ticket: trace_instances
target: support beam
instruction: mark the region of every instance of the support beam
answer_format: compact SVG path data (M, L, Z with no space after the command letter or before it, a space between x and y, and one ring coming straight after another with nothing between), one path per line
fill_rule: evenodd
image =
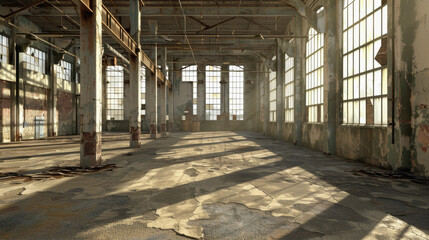
M294 50L295 54L294 61L294 75L295 79L294 84L295 84L294 103L294 122L295 128L294 143L298 145L302 145L303 131L303 124L305 121L306 108L305 103L305 57L306 41L303 39L296 39L296 42ZM304 31L304 25L302 17L298 17L294 19L295 23L295 32L300 33Z
M325 12L327 13L327 20L328 22L324 42L325 50L324 62L327 63L324 69L324 92L325 114L327 121L327 153L334 155L336 154L336 131L339 123L337 113L340 109L339 108L337 93L337 82L343 82L337 80L342 78L338 70L339 62L341 62L342 55L339 47L341 44L339 36L341 35L342 31L337 28L337 21L338 19L337 12L339 8L337 1L327 1Z
M141 106L141 93L140 95L141 87L140 73L141 69L141 54L130 54L130 83L128 103L129 109L129 117L130 139L130 148L139 148L141 145L141 112L140 114ZM140 4L139 0L129 0L130 13L131 35L136 43L137 48L139 48L140 44L141 21L140 8Z
M167 112L167 101L166 103L168 89L165 84L160 84L160 94L159 98L160 112L160 124L161 136L166 138L167 134L166 118ZM166 77L167 73L166 69L167 65L166 61L167 57L167 48L165 47L161 49L161 56L160 60L161 60L160 64L162 73L163 73Z
M80 12L81 32L80 41L81 55L80 53L81 65L81 98L80 102L81 106L81 125L82 123L81 134L80 161L81 167L93 167L102 165L101 151L102 149L102 118L101 116L102 108L102 21L101 16L102 0L93 0L90 8L94 10L92 14L87 13L82 5Z
M201 122L201 120L205 120L206 116L205 111L205 105L206 96L205 98L206 93L205 84L205 66L203 65L198 65L197 78L197 112L198 118Z
M102 17L103 29L118 43L126 50L132 55L137 56L138 54L138 44L133 38L122 26L119 21L115 18L113 14L109 12L107 8L103 4L101 13ZM136 10L137 12L140 8L138 5ZM131 16L132 12L130 12Z
M39 1L34 3L17 10L4 16L3 16L2 20L6 20L10 19L16 15L29 9L43 3L47 1L48 0L41 0Z
M285 70L285 57L284 53L281 48L277 45L277 53L276 60L277 58L276 65L277 63L276 72L276 121L277 125L276 128L277 132L276 135L277 139L281 139L283 134L283 129L282 129L284 122L285 115L284 112L284 106L285 102L284 95Z
M151 71L146 71L146 116L150 131L150 139L157 139L158 128L158 95L158 75L159 71L157 71L157 67L158 63L157 64L158 49L156 45L153 49L152 56L154 67L154 71L150 72ZM152 26L152 34L157 34L157 26L156 22L149 22Z
M312 9L306 6L306 4L301 0L281 0L284 2L294 7L295 7L299 14L300 15L307 20L308 24L312 27L318 32L325 33L326 27L325 18L325 11L320 12L322 13L317 13Z
M48 114L49 116L48 123L48 128L49 130L48 135L49 137L53 137L57 135L58 129L58 125L57 104L57 93L58 95L57 86L57 73L55 67L54 54L52 49L50 49L48 59L50 72L49 79L50 90L49 93L49 110Z
M192 16L197 18L204 17L293 17L299 15L296 9L293 7L284 6L280 7L247 7L243 6L239 8L233 7L222 8L218 7L183 7L184 14L188 17ZM180 7L143 7L141 13L145 17L184 17ZM30 12L28 11L23 13L27 15L48 16L58 16L62 15L58 11L49 9L35 9ZM129 8L120 6L115 8L115 17L129 16ZM73 7L61 7L65 15L72 16L78 16Z
M169 132L173 132L174 121L173 102L174 102L173 95L173 87L167 89L168 93L168 119L167 121L168 127L167 131ZM172 83L173 86L174 84L175 75L178 74L178 73L174 71L174 64L170 64L172 63L168 64L169 70L168 75L169 73L169 78Z

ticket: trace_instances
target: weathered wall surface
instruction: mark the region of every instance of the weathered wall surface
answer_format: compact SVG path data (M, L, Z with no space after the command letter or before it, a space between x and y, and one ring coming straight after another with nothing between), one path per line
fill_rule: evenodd
M74 117L73 100L73 94L61 91L60 90L57 94L57 103L58 125L58 135L67 135L76 134L75 128L76 124Z
M177 75L173 82L173 99L174 99L173 103L174 125L174 131L178 131L182 130L182 117L185 113L185 111L192 114L193 98L192 91L193 91L192 87L192 82L182 82L180 74Z
M127 120L107 120L107 131L111 131L116 132L114 131L121 132L129 132L129 121Z
M0 142L4 143L5 142L10 142L11 140L11 113L12 101L11 88L12 90L11 82L0 80Z
M387 132L387 128L377 127L362 127L342 126L337 127L337 155L371 164L388 168L390 167L387 158L388 142L386 138Z
M320 151L327 152L327 135L326 124L313 124L305 123L304 125L303 123L302 134L302 145L309 148L315 149Z
M289 142L294 142L295 138L294 140L295 132L295 128L293 123L284 123L283 126L282 130L282 134L281 138Z
M24 119L23 117L24 126L22 135L23 139L32 139L36 138L36 117L43 118L44 120L43 131L43 135L46 137L48 133L48 123L47 119L48 105L48 89L30 85L26 84L24 88L24 97L23 95L24 101Z
M424 175L429 176L429 114L428 110L429 98L429 46L427 42L429 35L429 1L421 0L403 0L401 1L394 1L395 5L391 9L393 26L391 30L394 31L394 45L390 47L390 54L394 56L394 61L390 64L395 68L393 82L395 86L390 88L395 95L395 103L394 120L396 121L394 133L389 132L389 137L395 139L395 144L390 147L389 152L389 161L394 168L400 168Z

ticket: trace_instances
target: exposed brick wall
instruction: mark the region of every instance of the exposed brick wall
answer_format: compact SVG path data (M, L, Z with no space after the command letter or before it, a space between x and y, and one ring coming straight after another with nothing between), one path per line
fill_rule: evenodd
M0 142L10 142L11 140L11 84L10 82L2 81L0 79Z
M48 133L48 129L47 124L48 120L47 116L48 116L47 112L48 106L47 102L48 96L48 90L44 88L37 87L29 85L26 85L25 88L24 111L25 112L24 119L23 139L31 139L35 138L35 134L36 130L35 125L35 117L44 117L44 136L46 137Z
M73 112L73 94L65 92L59 91L58 90L57 97L57 102L56 109L58 116L58 135L66 135L75 134L75 124Z

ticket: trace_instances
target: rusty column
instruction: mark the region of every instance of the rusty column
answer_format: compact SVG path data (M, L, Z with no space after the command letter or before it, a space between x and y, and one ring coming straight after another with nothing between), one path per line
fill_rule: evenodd
M102 0L93 0L91 5L92 13L87 12L84 5L81 2L80 11L80 18L81 26L80 30L81 66L81 98L80 102L81 110L81 144L80 163L81 167L93 167L102 165L101 151L102 147L102 133L101 135L102 121L101 113L102 109L102 23L101 14Z
M166 118L167 112L167 101L166 103L167 96L167 92L168 88L165 83L160 85L160 91L159 101L160 109L160 116L161 136L166 138L167 134ZM165 77L165 81L167 81L167 74L168 74L166 69L167 65L166 64L167 53L167 49L168 48L164 47L161 50L161 70Z
M157 138L158 116L158 111L157 107L158 103L158 91L157 87L158 78L156 69L158 64L157 57L158 53L157 52L157 45L155 45L152 51L151 57L155 67L154 74L150 71L146 71L146 112L146 117L149 125L150 133L150 138L155 139ZM153 20L148 20L151 34L157 34L157 22Z
M130 137L130 148L139 148L141 145L141 98L140 92L141 88L140 74L141 66L141 55L139 50L137 56L130 55L130 78L129 105L129 115ZM140 6L140 0L130 0L129 4L130 8L131 35L136 42L138 49L141 49L140 44L141 17Z

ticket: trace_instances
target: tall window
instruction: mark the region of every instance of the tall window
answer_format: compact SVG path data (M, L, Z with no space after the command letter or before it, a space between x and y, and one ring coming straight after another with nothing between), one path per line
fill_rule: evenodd
M324 34L316 32L313 28L310 28L309 33L309 39L306 45L306 97L307 117L308 121L313 123L318 122L324 122L323 111L323 92L324 76L323 78L324 52L323 48L324 46Z
M107 120L124 120L124 107L123 103L124 97L124 74L122 66L107 66L106 72L107 76Z
M285 91L284 89L285 95L285 122L293 122L294 120L294 67L294 58L290 57L286 54L285 57Z
M2 35L0 35L0 62L7 63L8 63L9 47L9 39L6 37Z
M192 92L193 100L193 115L197 115L197 66L195 65L191 65L183 69L182 70L182 81L185 82L192 82L192 88L193 94Z
M145 99L146 87L146 71L144 66L141 66L140 76L141 82L141 115L146 115L145 108L146 103Z
M381 66L374 58L382 45L382 40L387 34L387 4L382 5L382 0L344 0L343 19L343 124L349 124L372 125L387 125L387 66Z
M230 120L244 120L244 78L243 66L234 66L230 65L229 68L229 108Z
M22 60L24 63L24 68L45 74L46 74L46 53L32 47L28 47L25 53L22 54L23 59Z
M197 115L197 91L198 91L197 87L197 83L196 81L192 83L193 85L193 115Z
M270 122L275 122L276 120L276 72L270 70L269 77L269 113L270 117L269 118Z
M216 120L218 115L220 115L221 107L220 109L221 95L221 87L220 83L221 77L221 70L220 66L206 66L206 120Z
M71 81L71 77L72 75L71 71L72 66L69 62L62 60L61 59L58 65L56 65L57 78L63 79L64 80Z

